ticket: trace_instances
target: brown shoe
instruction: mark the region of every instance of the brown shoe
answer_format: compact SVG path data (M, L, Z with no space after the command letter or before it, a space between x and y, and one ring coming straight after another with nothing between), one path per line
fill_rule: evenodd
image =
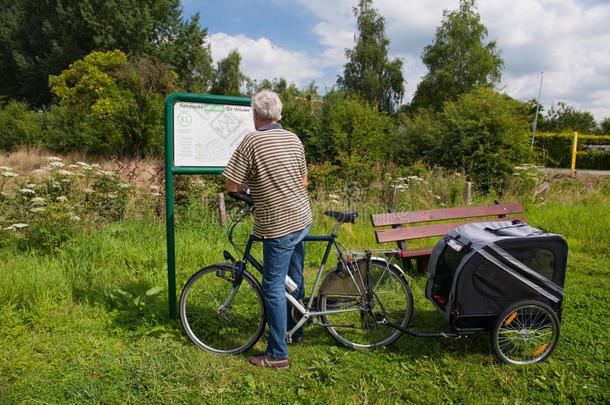
M289 358L280 359L276 359L269 356L265 354L258 356L254 356L248 357L248 362L253 365L258 367L277 368L283 369L284 368L289 368L290 364Z

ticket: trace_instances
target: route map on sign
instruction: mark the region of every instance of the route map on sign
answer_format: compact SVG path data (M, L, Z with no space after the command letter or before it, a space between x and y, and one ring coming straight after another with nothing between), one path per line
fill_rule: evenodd
M233 153L246 134L255 130L253 121L252 108L248 106L221 104L212 104L189 102L177 102L174 106L174 166L213 167L225 167Z

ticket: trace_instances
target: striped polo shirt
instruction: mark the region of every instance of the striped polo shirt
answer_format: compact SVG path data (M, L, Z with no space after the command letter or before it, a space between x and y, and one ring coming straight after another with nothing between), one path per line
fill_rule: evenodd
M307 173L304 149L302 143L295 134L284 129L278 123L268 125L246 135L232 156L223 173L224 177L236 183L248 185L254 205L254 235L261 238L277 238L301 230L312 223L312 215L308 195L302 179Z

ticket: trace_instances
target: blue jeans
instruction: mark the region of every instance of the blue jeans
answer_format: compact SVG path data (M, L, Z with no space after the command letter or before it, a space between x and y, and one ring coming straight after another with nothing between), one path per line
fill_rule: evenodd
M274 358L288 358L288 351L286 341L287 325L295 326L290 314L290 306L286 301L285 279L287 274L297 283L297 289L292 295L297 299L304 298L304 282L303 273L305 248L303 238L310 232L311 224L302 230L277 238L263 240L263 272L262 287L265 304L267 319L270 331L267 348L265 354ZM302 330L299 330L292 338L302 337Z

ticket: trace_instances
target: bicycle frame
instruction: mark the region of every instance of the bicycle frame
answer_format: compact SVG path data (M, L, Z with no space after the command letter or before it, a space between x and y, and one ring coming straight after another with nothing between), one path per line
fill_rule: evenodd
M286 294L287 301L300 312L302 316L293 328L288 333L287 339L290 341L292 335L306 323L309 319L313 317L315 321L318 316L337 313L353 312L361 310L357 308L321 311L311 311L314 302L314 298L319 287L328 257L333 246L335 247L339 259L345 266L349 266L336 240L336 232L338 228L342 223L336 222L331 235L322 235L318 236L310 235L305 236L304 241L309 242L326 242L327 244L309 299L305 306L302 304L290 294ZM263 241L252 233L249 238L241 262L240 260L232 290L222 307L227 307L241 285L242 279L242 274L248 262L262 274L263 270L263 266L249 253L253 243ZM352 274L350 274L357 288L358 284L354 279Z

